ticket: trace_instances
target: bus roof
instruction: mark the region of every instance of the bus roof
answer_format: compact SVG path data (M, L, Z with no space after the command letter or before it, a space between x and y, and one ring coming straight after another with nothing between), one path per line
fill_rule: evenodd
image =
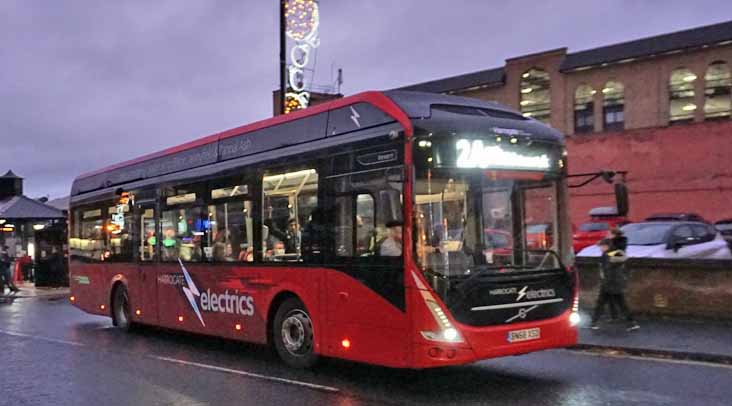
M474 108L497 113L490 116L498 123L511 119L511 124L529 128L535 133L555 139L562 137L559 133L535 120L525 119L517 112L499 104L475 99L421 92L393 90L385 92L370 91L335 100L285 115L278 116L203 137L196 140L81 175L73 181L71 196L191 169L258 153L388 124L397 122L409 137L413 132L412 119L430 118L432 106L440 105L455 106L462 108Z

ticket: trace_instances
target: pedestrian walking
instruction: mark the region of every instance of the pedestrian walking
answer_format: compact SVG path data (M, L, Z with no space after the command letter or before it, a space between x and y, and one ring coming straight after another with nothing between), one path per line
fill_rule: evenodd
M625 298L625 290L627 279L625 264L627 258L624 251L627 245L627 240L619 229L614 229L612 233L612 238L602 240L598 244L603 252L601 259L601 287L596 306L592 318L591 329L599 329L599 321L603 314L604 310L606 304L616 308L625 319L628 324L628 331L636 330L640 327L633 317L627 305Z
M12 293L18 292L20 290L13 284L13 277L11 267L12 262L8 252L8 247L3 245L0 249L0 274L3 280L2 285L2 292L4 295L5 286L8 286Z

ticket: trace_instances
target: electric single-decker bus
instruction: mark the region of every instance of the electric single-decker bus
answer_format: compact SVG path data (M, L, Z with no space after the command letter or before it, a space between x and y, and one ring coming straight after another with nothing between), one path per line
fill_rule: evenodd
M567 204L566 157L562 135L550 127L500 105L468 98L404 91L362 93L234 129L84 175L72 182L69 241L71 302L88 313L109 316L120 329L142 324L271 345L286 363L299 367L312 366L321 355L400 368L429 368L573 345L577 342L577 278L571 267L572 253Z

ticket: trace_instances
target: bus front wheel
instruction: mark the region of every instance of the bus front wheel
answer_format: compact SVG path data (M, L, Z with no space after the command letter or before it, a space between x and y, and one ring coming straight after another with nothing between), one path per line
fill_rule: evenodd
M132 329L132 325L128 291L125 286L120 284L114 291L112 303L112 308L114 320L114 324L121 329L128 331Z
M289 298L281 304L276 313L273 326L273 336L275 348L280 358L288 365L299 368L307 368L313 366L318 361L318 356L314 350L314 334L312 322L308 312L303 303L296 298Z

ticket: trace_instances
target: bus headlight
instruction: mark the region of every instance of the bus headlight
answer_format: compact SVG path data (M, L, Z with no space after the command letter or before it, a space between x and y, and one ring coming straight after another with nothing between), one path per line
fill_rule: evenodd
M445 330L444 329L442 334L444 339L448 341L454 341L458 339L459 335L459 334L456 329L452 328L449 328Z
M575 327L573 326L578 326L581 321L581 318L579 312L579 296L575 295L573 302L572 308L572 312L570 313L569 320L570 326Z
M455 329L437 302L433 299L425 299L425 303L429 309L435 320L440 327L441 331L436 332L432 331L422 331L422 336L432 341L453 342L451 343L462 342L464 341L457 329Z
M428 292L426 288L413 273L413 277L417 286L420 290L420 294L425 304L439 327L440 331L421 331L422 336L428 340L455 343L462 342L464 341L458 330L454 328L454 327L445 313L433 296Z
M579 313L575 312L572 312L569 317L569 321L571 326L577 326L581 322L581 318Z
M450 327L439 332L429 331L422 331L421 333L423 337L429 340L434 341L454 343L464 342L458 331L454 328Z

